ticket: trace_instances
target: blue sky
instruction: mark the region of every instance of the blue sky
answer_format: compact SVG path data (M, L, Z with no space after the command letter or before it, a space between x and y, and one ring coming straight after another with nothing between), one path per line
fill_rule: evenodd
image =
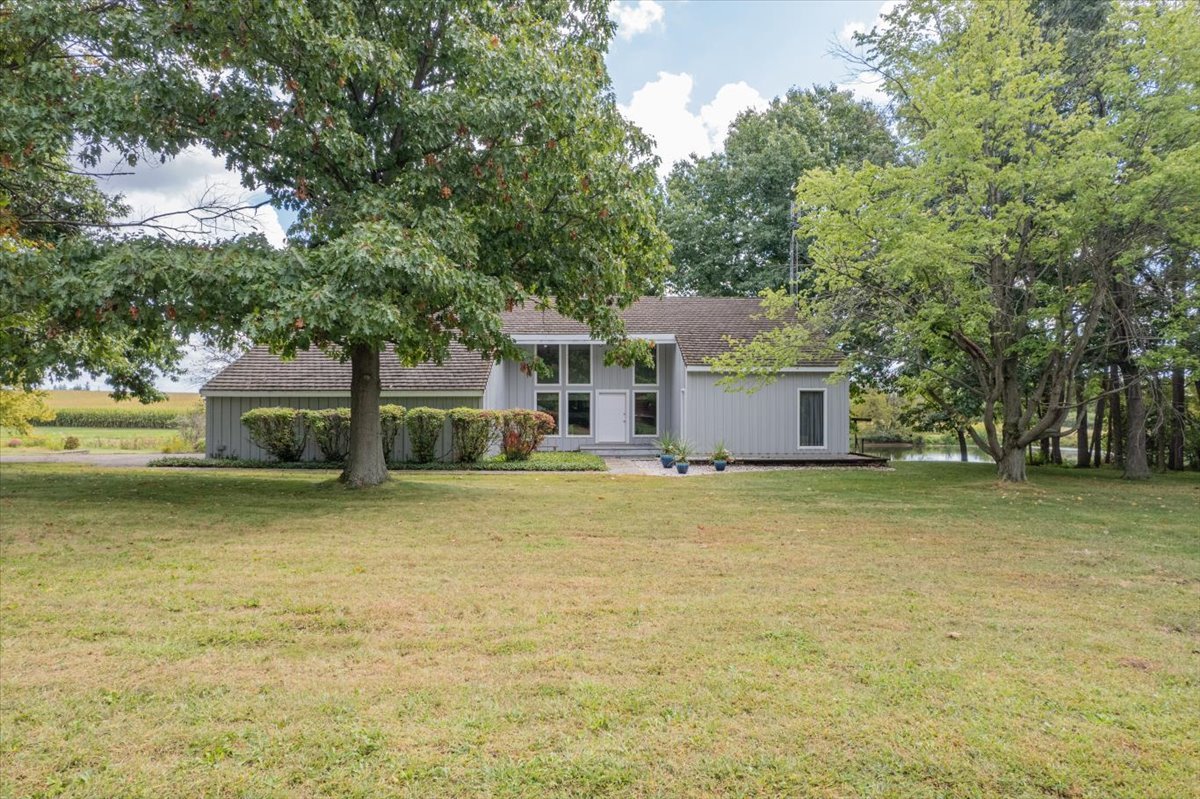
M758 0L621 0L610 7L619 28L607 61L618 100L626 114L656 139L665 174L672 161L694 151L719 150L729 121L745 107L759 107L794 86L807 87L817 83L842 85L866 97L878 96L830 50L838 41L848 43L851 33L871 28L881 11L895 4L881 0L811 0L807 2L765 2Z

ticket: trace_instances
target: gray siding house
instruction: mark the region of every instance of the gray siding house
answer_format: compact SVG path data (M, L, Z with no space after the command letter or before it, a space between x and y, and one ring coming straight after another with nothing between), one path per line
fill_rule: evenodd
M818 459L850 453L848 383L828 380L838 362L833 359L810 359L783 370L776 381L753 394L724 391L706 360L729 349L727 337L743 341L777 324L761 317L760 301L750 298L663 297L641 299L623 313L628 334L655 343L656 366L621 367L604 365L605 344L592 339L586 326L555 313L524 306L506 314L504 331L551 366L552 376L524 375L515 361L492 362L456 346L445 363L403 367L391 351L385 352L381 364L382 401L407 406L541 409L556 418L557 428L542 449L591 451L615 455L652 454L654 439L666 432L688 439L703 455L721 440L741 459ZM316 409L349 405L350 366L313 349L287 362L256 347L205 384L208 457L267 458L251 440L239 417L254 407L279 406ZM397 443L401 459L409 455L404 433ZM312 444L306 458L318 456Z

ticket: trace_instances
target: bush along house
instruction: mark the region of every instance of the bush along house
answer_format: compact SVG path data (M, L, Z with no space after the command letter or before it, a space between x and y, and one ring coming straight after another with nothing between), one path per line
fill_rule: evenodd
M381 368L382 402L408 407L508 409L541 409L555 418L555 428L542 445L542 450L580 450L615 456L646 456L656 454L655 440L666 434L689 441L698 453L707 453L720 441L741 460L804 461L850 461L848 382L828 380L838 361L827 358L807 360L781 371L776 380L753 394L724 390L707 360L728 350L728 339L748 340L777 323L762 317L759 300L751 298L656 297L636 301L623 315L629 336L653 341L657 363L632 367L605 366L605 343L593 340L585 326L551 311L524 306L505 314L505 329L519 345L532 351L547 364L548 374L524 374L518 362L493 362L456 345L445 363L403 367L392 352L384 352ZM262 460L270 457L252 441L240 417L252 408L276 406L315 410L349 405L350 366L318 350L303 351L286 361L256 347L208 381L201 390L206 399L206 455ZM393 451L399 460L410 457L408 441L398 440ZM311 441L302 456L309 459L320 457Z

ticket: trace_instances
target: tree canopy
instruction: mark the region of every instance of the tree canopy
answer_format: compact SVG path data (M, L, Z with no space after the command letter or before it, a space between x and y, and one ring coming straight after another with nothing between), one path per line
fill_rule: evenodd
M677 162L667 180L668 204L663 223L672 241L675 271L670 281L675 290L711 296L725 295L748 296L784 286L788 277L790 243L793 231L794 185L799 176L811 169L861 165L864 161L880 165L895 161L896 144L879 109L829 85L808 89L792 89L762 111L746 110L732 123L722 152ZM806 263L805 240L799 240L799 261Z
M169 316L162 298L177 295L170 318L242 333L284 354L315 345L352 362L353 446L344 477L357 486L386 480L378 423L379 357L388 344L405 364L444 359L456 340L486 357L523 355L501 329L501 313L519 302L552 302L561 313L588 323L597 337L623 344L618 357L637 354L624 339L618 309L663 284L669 244L657 225L660 208L649 141L617 112L603 58L612 30L605 2L437 2L406 4L368 0L192 0L154 4L108 3L99 23L72 33L103 53L104 76L129 102L107 109L102 135L121 151L176 154L188 147L205 147L243 175L244 182L298 215L287 250L275 253L249 242L187 253L187 265L176 271L163 260L154 309Z
M950 406L980 404L985 431L976 441L996 459L1002 479L1024 480L1024 447L1059 430L1072 406L1068 390L1086 360L1100 345L1099 329L1132 313L1119 290L1164 243L1179 239L1194 242L1195 204L1200 194L1200 143L1194 63L1200 40L1194 4L1131 4L1119 7L1107 22L1105 67L1098 80L1099 106L1078 99L1079 72L1072 69L1063 40L1021 1L912 3L890 15L888 28L867 35L868 62L880 72L895 99L906 164L810 171L797 184L801 235L811 238L813 290L799 300L803 323L752 343L717 363L735 380L766 375L765 367L796 359L798 348L813 345L811 329L826 326L836 343L851 344L849 364L899 370L907 386L928 398L959 396ZM792 304L779 294L770 304L778 314Z

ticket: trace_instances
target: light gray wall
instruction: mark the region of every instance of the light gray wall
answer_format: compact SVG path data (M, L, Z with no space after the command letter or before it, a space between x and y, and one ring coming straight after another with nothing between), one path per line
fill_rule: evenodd
M752 394L726 391L716 384L719 376L712 373L692 371L687 374L687 383L684 436L696 447L699 455L706 455L718 441L723 441L736 457L795 457L817 452L840 454L849 452L849 394L847 381L826 383L827 373L784 373L773 383ZM798 390L802 389L823 389L826 393L825 416L825 447L819 450L798 448Z
M592 345L592 383L588 386L563 385L566 372L565 347L562 356L559 384L550 385L537 383L534 376L522 374L516 362L506 361L494 368L492 374L503 373L497 380L500 388L486 398L499 404L484 406L499 408L536 408L536 392L558 392L560 396L560 414L565 428L566 396L568 392L588 392L592 394L592 429L595 433L595 391L600 390L620 390L629 392L628 421L629 436L624 444L611 444L607 442L601 446L651 447L656 436L633 436L632 391L658 391L659 433L677 430L677 408L671 399L675 394L677 347L673 344L658 344L655 349L658 360L658 382L656 386L634 385L632 367L604 366L605 345ZM546 438L543 450L573 450L595 445L594 436L584 437L559 435Z
M348 394L344 396L303 396L283 397L243 396L206 396L206 452L208 457L235 457L251 460L270 460L271 456L251 441L248 431L241 421L241 416L251 409L261 407L289 407L314 410L349 406L350 398ZM393 397L383 396L381 404L398 404L408 408L421 406L447 409L458 407L481 407L481 398L477 396L417 396ZM406 431L400 434L396 452L401 460L409 458L408 436ZM439 451L448 455L451 445L448 424L439 441ZM318 459L319 453L316 444L309 440L303 457L307 460Z

